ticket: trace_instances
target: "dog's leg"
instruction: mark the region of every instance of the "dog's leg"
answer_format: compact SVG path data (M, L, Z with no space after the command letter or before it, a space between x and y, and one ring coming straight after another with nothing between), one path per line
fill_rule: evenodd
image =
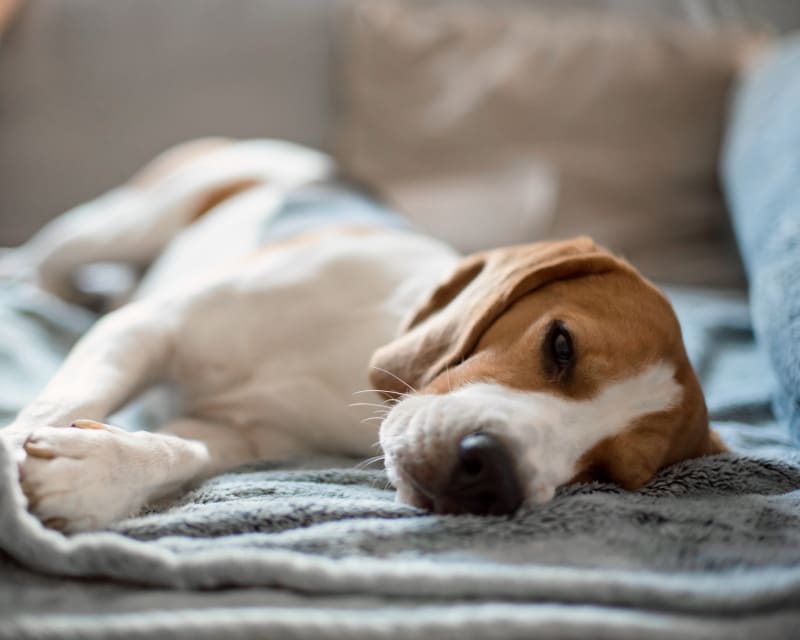
M203 139L184 144L170 150L149 164L126 184L53 220L23 246L0 255L0 277L30 277L45 289L70 301L84 302L73 281L75 272L84 265L101 262L116 262L146 267L179 232L220 203L245 189L264 183L286 188L323 177L331 171L330 160L323 154L288 143L266 140L239 142L221 139Z
M162 433L130 432L90 420L77 420L71 429L41 428L31 433L24 444L26 456L20 467L21 484L28 501L28 507L46 526L66 532L100 529L119 519L136 514L149 502L171 494L213 474L252 460L258 457L246 430L186 418L170 423Z
M20 248L4 252L0 257L0 277L26 277L34 280L43 288L67 300L82 301L74 286L73 277L78 267L96 262L113 261L145 267L175 234L190 221L202 193L204 184L196 184L194 189L186 189L186 181L180 174L191 170L192 163L231 143L222 139L202 139L180 145L158 156L127 183L91 201L76 207L51 221Z
M167 371L177 337L177 330L169 320L170 315L149 299L126 306L102 318L75 346L56 374L40 394L19 413L12 424L0 432L4 439L23 440L32 430L43 427L67 427L76 419L103 420L120 408L137 393L155 382Z
M171 423L162 433L128 432L101 423L138 392L169 371L179 332L168 320L178 314L162 313L164 303L148 299L128 305L102 319L75 347L58 372L37 398L21 411L12 425L0 431L0 436L17 449L21 482L31 510L51 527L69 531L98 528L139 510L143 505L190 482L258 457L257 447L251 444L249 429L224 427L189 418Z

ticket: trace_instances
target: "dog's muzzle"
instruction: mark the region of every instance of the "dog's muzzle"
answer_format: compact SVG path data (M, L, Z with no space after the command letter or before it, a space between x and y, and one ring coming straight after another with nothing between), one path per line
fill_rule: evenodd
M465 436L459 443L455 464L449 478L437 495L433 496L433 508L435 512L454 514L468 513L480 515L501 515L514 513L523 501L523 493L516 476L511 454L499 439L488 433L479 432Z

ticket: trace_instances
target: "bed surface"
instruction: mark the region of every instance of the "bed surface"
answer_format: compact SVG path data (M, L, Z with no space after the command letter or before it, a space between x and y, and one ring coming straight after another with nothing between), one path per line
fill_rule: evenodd
M714 424L735 453L682 463L664 471L644 490L631 494L607 484L578 485L561 490L551 503L508 517L435 516L395 503L382 469L360 468L354 460L309 460L248 466L210 480L190 493L104 532L67 537L44 529L22 509L7 450L0 453L0 638L115 637L138 633L160 638L249 637L460 637L595 637L710 638L787 637L800 623L800 453L790 445L785 427L772 418L771 396L775 383L765 354L754 344L746 300L740 294L685 289L669 291L681 320L689 354L703 382ZM90 326L95 317L21 284L0 285L0 424L4 424L50 375L73 340ZM139 406L118 419L125 426L145 426L154 416Z

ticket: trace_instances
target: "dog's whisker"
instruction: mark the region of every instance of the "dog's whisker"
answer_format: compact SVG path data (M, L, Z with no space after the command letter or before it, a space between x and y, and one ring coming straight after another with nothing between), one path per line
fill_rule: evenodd
M373 421L381 421L385 420L385 416L374 416L366 418L365 418L360 421L362 424Z
M373 479L370 483L370 487L373 488L377 488L382 482L380 477ZM385 486L384 489L382 490L385 490Z
M380 367L373 365L369 365L374 369L382 372L392 377L412 391L416 393L419 391L410 384L395 374L387 370Z
M360 462L354 466L357 469L363 469L375 463L383 461L383 456L377 456L370 458Z
M352 396L353 395L368 393L379 393L390 394L398 396L403 397L410 395L409 393L392 390L380 389L365 389L353 392Z
M355 468L361 470L371 465L384 460L385 456L383 455L379 455L367 459L355 465Z
M387 410L385 404L381 404L365 402L358 402L356 403L351 403L347 406L352 407L363 407L361 406L370 407L376 407L379 409Z

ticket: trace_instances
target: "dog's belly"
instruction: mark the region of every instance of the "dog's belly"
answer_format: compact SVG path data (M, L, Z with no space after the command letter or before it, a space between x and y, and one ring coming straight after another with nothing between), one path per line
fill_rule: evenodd
M373 350L393 339L406 315L452 267L457 257L449 247L419 234L379 231L365 234L327 232L320 237L266 250L190 287L166 291L149 301L165 305L165 316L178 318L178 341L170 372L181 390L186 413L222 424L251 429L263 446L263 456L313 450L364 455L374 451L376 422L361 422L379 414L381 399L374 393L357 393L369 389L367 366Z

